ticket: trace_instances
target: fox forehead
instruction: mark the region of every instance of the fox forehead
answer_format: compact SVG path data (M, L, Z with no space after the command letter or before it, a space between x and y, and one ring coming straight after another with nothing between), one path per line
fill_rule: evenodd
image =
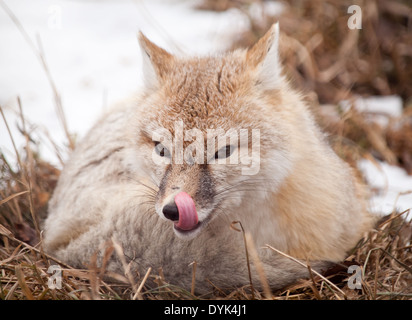
M220 128L227 129L241 127L243 122L250 123L245 121L244 116L240 110L243 104L243 94L245 87L245 67L238 56L217 56L180 60L175 61L174 69L168 76L159 95L160 105L156 107L157 113L156 119L160 125L173 133L174 123L179 120L183 121L186 129L196 128L206 132L207 129Z

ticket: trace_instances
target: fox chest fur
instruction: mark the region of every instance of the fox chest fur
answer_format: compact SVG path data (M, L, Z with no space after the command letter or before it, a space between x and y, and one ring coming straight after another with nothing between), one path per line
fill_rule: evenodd
M145 86L138 95L107 112L78 145L64 168L49 207L44 239L46 250L73 266L85 266L96 253L100 259L107 245L114 242L120 245L134 274L143 273L149 268L162 268L167 282L188 288L192 281L192 263L197 262L196 289L200 292L210 291L210 283L222 287L245 286L249 281L242 234L230 227L234 221L239 221L257 249L270 285L274 288L279 288L307 275L307 270L294 262L265 248L267 244L300 259L309 260L314 268L320 269L332 261L340 261L371 225L350 168L338 158L327 144L300 96L292 90L282 74L278 54L279 27L274 26L254 47L217 56L188 58L177 57L156 46L140 33L139 40L142 51ZM114 254L108 264L110 270L123 274L121 259Z

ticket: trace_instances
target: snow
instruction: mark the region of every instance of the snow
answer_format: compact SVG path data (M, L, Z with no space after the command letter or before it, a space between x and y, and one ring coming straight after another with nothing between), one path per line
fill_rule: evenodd
M141 84L140 63L140 54L136 36L141 29L151 40L170 51L180 54L205 54L225 50L239 31L247 29L249 22L244 14L234 9L221 13L193 10L194 1L170 0L35 0L2 0L17 17L37 48L41 47L54 82L61 96L70 132L81 138L106 108L114 103L127 97ZM17 97L21 99L24 115L36 130L35 138L42 141L40 150L43 157L56 165L60 164L51 145L41 131L47 131L60 148L67 143L61 124L57 119L51 86L42 67L32 48L0 5L0 101L19 150L24 146L24 140L19 133L15 123L19 123ZM365 160L359 164L371 184L381 192L372 199L371 209L376 212L390 213L394 207L404 210L412 207L412 194L398 195L412 189L412 179L402 169L381 163L380 170ZM374 97L355 103L361 108L368 108L367 111L388 112L392 116L401 112L401 101L396 97ZM0 121L0 147L9 159L13 159L14 154L9 135L1 118ZM273 14L280 13L282 7L280 3L270 2L265 9ZM260 15L259 8L251 7L251 14Z
M407 175L406 171L399 167L393 166L383 162L373 163L367 159L359 161L358 166L363 173L369 185L375 193L370 200L370 211L379 214L389 214L395 211L399 213L412 208L412 176ZM404 214L408 219L412 219L412 212Z
M350 101L346 100L341 101L340 106L343 111L347 111L352 106L359 112L363 113L368 120L371 120L379 124L384 127L388 125L390 118L398 118L402 116L403 107L403 103L401 97L396 95L390 95L386 96L381 96L359 97L354 100L352 105Z
M402 116L403 103L401 97L394 95L390 95L386 96L381 96L359 97L354 101L354 105L356 109L360 112L365 112L379 114L384 114L384 115L396 118ZM349 101L345 100L340 103L344 111L350 107Z
M406 171L399 167L390 165L384 162L377 161L373 163L367 159L359 161L358 166L369 185L374 192L369 204L371 212L378 214L389 214L393 212L402 212L412 208L412 176L407 175ZM367 120L377 123L384 128L389 124L390 119L400 118L402 114L403 103L401 97L394 95L389 96L381 96L359 97L354 101L353 105L356 110L364 114ZM340 105L343 111L348 110L351 106L350 101L342 101ZM405 217L412 218L412 213L405 212Z
M358 166L372 190L374 191L369 204L371 212L378 214L389 214L393 212L402 212L412 208L412 176L407 175L406 171L399 167L390 165L384 162L377 161L373 163L365 159L358 162ZM362 113L368 121L374 122L385 128L389 123L390 119L400 118L402 115L403 103L401 98L395 95L385 96L357 97L352 104L347 100L341 101L340 106L343 111L347 110L352 106L358 111ZM412 213L405 212L405 217L408 216L408 219L412 219Z

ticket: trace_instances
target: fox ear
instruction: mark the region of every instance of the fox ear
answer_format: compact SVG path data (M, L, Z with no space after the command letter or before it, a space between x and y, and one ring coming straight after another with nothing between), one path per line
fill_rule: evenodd
M247 63L249 67L255 71L255 78L256 84L261 85L264 90L270 90L278 88L281 80L281 73L282 69L279 57L279 23L275 23L270 29L254 46L247 51Z
M139 32L138 37L140 47L142 55L142 65L144 82L146 87L153 88L157 87L165 78L168 73L172 68L173 56L165 50L159 47L153 43L141 32Z

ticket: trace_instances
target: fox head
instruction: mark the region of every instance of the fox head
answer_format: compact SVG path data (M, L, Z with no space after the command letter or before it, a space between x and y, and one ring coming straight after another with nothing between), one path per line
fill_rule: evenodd
M139 39L143 60L144 90L142 106L136 114L136 129L132 135L137 147L135 158L150 176L157 186L154 202L155 210L162 218L173 221L172 225L178 237L193 238L213 219L222 219L229 216L233 218L245 202L259 199L263 202L269 191L274 193L290 170L291 162L288 146L290 121L284 121L288 116L279 111L285 102L283 93L286 89L286 83L281 73L278 51L279 28L276 23L254 46L247 50L240 50L215 56L201 57L178 57L157 46L140 33Z

